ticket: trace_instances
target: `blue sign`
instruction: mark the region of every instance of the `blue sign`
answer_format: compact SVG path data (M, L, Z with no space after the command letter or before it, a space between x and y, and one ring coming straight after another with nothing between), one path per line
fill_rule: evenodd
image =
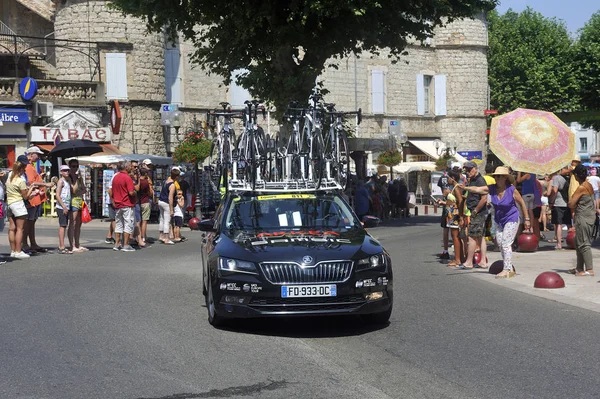
M170 112L176 110L177 106L173 104L163 104L162 107L162 112Z
M390 126L397 126L398 124L398 120L391 120L389 123Z
M483 157L482 151L458 151L458 154L468 160L472 160L477 159L482 161Z
M22 124L30 122L28 111L26 109L12 108L0 108L0 122L5 123L20 123Z
M21 96L24 101L30 101L36 96L38 88L38 84L36 80L32 78L29 77L22 79L19 85L19 92Z

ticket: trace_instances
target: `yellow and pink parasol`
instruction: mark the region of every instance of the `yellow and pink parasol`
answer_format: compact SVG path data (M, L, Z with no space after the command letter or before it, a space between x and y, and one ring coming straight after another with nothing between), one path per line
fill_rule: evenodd
M571 162L576 156L576 137L574 132L554 114L550 112L519 108L513 111L494 118L491 125L489 142L490 148L502 162L514 170L538 174L547 174L555 172Z

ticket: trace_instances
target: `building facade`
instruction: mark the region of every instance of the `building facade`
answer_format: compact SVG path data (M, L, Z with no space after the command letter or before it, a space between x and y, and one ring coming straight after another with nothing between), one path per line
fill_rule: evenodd
M110 145L122 151L162 155L172 150L187 130L194 128L194 123L204 119L207 110L216 108L222 100L239 106L249 96L247 91L233 84L226 87L219 76L211 76L201 69L190 64L191 44L182 40L172 44L162 33L148 34L142 21L109 9L106 1L82 0L64 0L56 3L45 0L0 0L0 20L3 28L0 37L0 103L2 107L27 109L32 120L27 123L0 126L0 145L12 145L14 153L19 153L32 141L52 147L57 135L47 135L41 143L38 131L62 120L62 129L86 129L86 119L95 130L109 127L109 103L114 100L119 100L122 118L120 133L97 139L110 150ZM410 138L404 148L405 160L430 160L438 157L432 144L435 139L455 143L454 151L484 151L486 122L483 112L487 107L487 25L483 14L473 19L457 21L436 30L435 36L426 47L415 44L407 48L408 55L393 65L383 51L378 57L367 54L334 61L339 69L327 69L320 78L330 91L325 101L336 103L339 110L363 109L364 118L356 133L357 140L352 148L368 164L367 154L389 148L391 122ZM39 86L36 101L52 103L51 110L21 99L18 92L18 84L25 76L37 77ZM159 107L166 103L178 104L181 114L181 129L163 129L160 122ZM73 112L77 113L77 126L65 125L64 116ZM278 130L277 121L268 120L266 129L273 134Z

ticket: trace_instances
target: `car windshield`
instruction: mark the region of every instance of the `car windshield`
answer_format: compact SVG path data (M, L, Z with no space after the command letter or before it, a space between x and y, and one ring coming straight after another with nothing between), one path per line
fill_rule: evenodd
M342 232L357 227L355 218L348 205L337 194L275 194L271 195L246 195L234 197L225 220L225 228L230 231L243 230L248 232L257 230L270 232L279 231L295 231L305 229Z

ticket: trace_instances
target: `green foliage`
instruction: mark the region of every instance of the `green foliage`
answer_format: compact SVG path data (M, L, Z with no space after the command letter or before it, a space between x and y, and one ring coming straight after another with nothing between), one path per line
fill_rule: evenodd
M459 18L472 16L481 11L492 9L499 0L230 0L184 0L174 3L170 0L113 0L112 7L145 20L150 31L161 32L165 27L171 38L177 38L177 32L181 32L184 38L193 42L195 50L192 56L192 62L201 66L204 70L222 77L225 84L229 84L233 71L243 69L247 71L236 77L236 83L247 89L256 98L272 103L277 109L277 119L284 112L290 100L306 101L316 79L326 67L327 60L333 57L341 58L353 54L360 55L363 51L374 53L387 47L394 62L402 55L410 37L422 41L431 36L435 27Z
M564 23L555 19L545 18L539 13L528 8L521 13L513 12L510 8L503 16L494 11L489 14L489 49L488 53L489 69L489 81L491 93L491 107L504 113L520 107L550 111L577 110L579 106L579 82L577 70L573 62L574 56L574 44Z
M395 149L393 150L387 151L380 153L376 160L376 164L380 165L384 165L390 167L390 168L399 164L402 160L402 153Z
M447 153L444 153L443 155L438 158L435 162L436 166L436 169L439 171L445 170L451 162L456 161L454 157Z
M600 110L600 11L592 15L590 19L579 32L580 36L576 48L576 54L575 58L577 66L581 73L581 101L582 107L586 110ZM600 131L600 120L590 124L595 130Z
M203 162L210 153L211 141L206 138L203 132L198 132L192 131L187 133L184 139L176 148L173 154L174 161L180 163L187 163L198 164Z

